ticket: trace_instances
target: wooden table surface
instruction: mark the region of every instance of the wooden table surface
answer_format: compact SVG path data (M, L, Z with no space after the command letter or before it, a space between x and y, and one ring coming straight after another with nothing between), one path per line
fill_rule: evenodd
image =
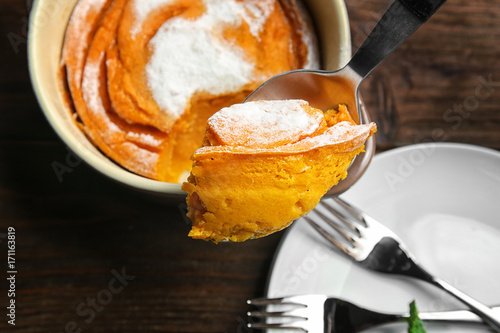
M26 55L27 11L23 0L0 0L0 7L0 259L0 310L0 332L250 332L245 326L246 299L263 295L271 260L283 233L240 244L216 244L186 238L189 226L183 217L179 204L142 194L107 179L85 165L76 163L46 121L33 94L28 71ZM500 149L500 0L449 0L434 17L376 69L362 85L362 94L373 119L378 123L377 146L379 151L419 142L440 141L460 142ZM353 50L357 49L389 4L389 0L346 0L351 24ZM15 297L8 296L7 244L9 227L15 228ZM54 163L73 166L60 180L54 171ZM15 326L8 324L9 302L15 298Z

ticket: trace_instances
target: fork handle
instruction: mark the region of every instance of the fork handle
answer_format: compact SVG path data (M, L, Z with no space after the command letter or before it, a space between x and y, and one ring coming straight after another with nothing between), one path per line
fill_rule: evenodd
M485 305L464 293L446 282L445 281L435 277L433 277L430 283L446 291L453 296L465 304L477 315L486 323L497 332L500 332L500 317L489 307Z
M398 314L389 314L371 311L351 303L344 302L334 298L328 298L324 303L324 318L325 328L324 332L332 333L343 332L359 332L368 328L384 324L399 322L405 320L406 316Z
M398 241L392 238L383 238L376 246L378 256L368 257L365 262L365 266L376 270L380 267L392 267L389 271L385 270L382 272L389 272L395 274L399 274L412 277L427 282L444 290L456 298L469 307L471 311L477 315L486 323L497 332L500 332L500 316L495 313L492 309L467 295L443 280L432 275L420 266L412 255L405 250ZM399 250L394 252L395 245Z
M470 310L478 316L496 332L500 332L500 316L494 310L473 298L441 279L432 275L425 270L408 254L407 254L409 261L408 270L399 272L402 274L416 278L427 282L447 292L463 303L468 306Z
M359 49L348 64L361 78L365 78L373 69L425 22L429 19L446 0L396 0L390 7Z

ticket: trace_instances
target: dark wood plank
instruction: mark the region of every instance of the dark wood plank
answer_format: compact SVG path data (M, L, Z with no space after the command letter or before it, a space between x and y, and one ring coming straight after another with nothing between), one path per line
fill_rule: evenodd
M361 92L370 113L378 125L380 130L377 135L379 150L425 141L448 141L469 143L500 149L500 114L497 109L500 104L500 48L500 2L483 0L478 2L456 1L449 1L424 25L381 64L362 84ZM390 2L350 0L347 4L351 20L352 41L354 51L359 47L387 7Z

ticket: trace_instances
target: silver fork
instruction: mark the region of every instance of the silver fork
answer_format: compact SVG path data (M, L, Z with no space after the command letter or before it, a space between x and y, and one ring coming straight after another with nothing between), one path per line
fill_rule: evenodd
M492 309L462 292L441 279L430 274L419 265L406 246L395 233L373 218L338 197L321 200L320 204L310 213L304 217L320 234L344 253L363 267L385 273L403 275L419 279L427 282L444 290L465 304L486 323L496 331L500 333L500 316L495 314ZM325 222L335 230L336 234L325 230L316 222ZM327 209L320 210L320 206Z
M256 306L259 310L247 312L249 318L248 327L259 329L295 330L306 332L359 332L379 325L404 321L410 316L406 313L394 314L388 313L382 313L361 307L348 301L319 294L302 295L276 298L258 298L247 301L247 303ZM467 310L460 310L456 311L430 312L419 312L419 318L425 321L431 321L465 323L483 323L478 316ZM500 307L495 309L500 312Z

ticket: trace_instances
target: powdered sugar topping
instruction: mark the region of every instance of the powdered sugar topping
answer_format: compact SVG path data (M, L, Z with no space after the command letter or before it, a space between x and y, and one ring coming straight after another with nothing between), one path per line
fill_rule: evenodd
M238 104L223 109L213 115L208 122L209 127L225 145L235 146L258 147L271 147L288 143L293 143L303 138L313 134L320 128L324 117L321 111L308 108L308 102L301 100L280 100L278 101L256 101Z
M237 92L254 80L254 64L248 62L244 56L244 51L239 49L234 45L230 45L220 38L221 32L227 26L239 26L246 20L253 34L258 34L262 28L271 10L273 4L272 0L243 2L232 0L203 0L206 7L205 13L196 19L188 19L181 17L175 17L165 22L149 43L154 51L146 68L147 81L155 100L161 109L175 119L181 116L193 95L198 92L209 92L214 95L218 95ZM148 11L162 5L161 0L155 0L153 5L148 5L139 11L138 18L145 17ZM143 1L137 1L135 5L139 8L143 6ZM167 3L173 0L164 0L163 4Z
M347 121L337 123L330 127L323 127L324 113L320 110L308 106L308 102L301 100L276 100L274 101L256 101L238 104L222 109L209 118L207 134L211 131L210 136L214 136L219 142L204 146L196 150L193 156L196 159L204 156L222 153L237 154L293 154L306 152L311 150L328 146L331 150L339 153L350 152L362 147L367 139L377 130L374 122L364 125L357 125Z
M135 20L134 24L132 28L131 35L134 36L140 31L141 27L148 16L152 12L162 7L173 3L178 0L146 0L148 1L140 0L135 0L134 7L135 16Z
M243 20L248 23L251 34L255 37L258 38L268 17L271 13L273 6L274 0L258 0L256 1L250 1L244 5L240 4L234 7L236 11Z
M201 158L208 155L224 153L235 154L248 154L252 155L265 154L291 154L302 153L327 146L333 148L333 151L340 153L353 151L361 147L365 142L376 130L376 126L373 122L365 125L353 125L346 121L337 124L329 128L323 133L317 136L309 137L294 143L290 143L270 148L264 147L228 146L205 146L197 149L193 156L196 158Z

